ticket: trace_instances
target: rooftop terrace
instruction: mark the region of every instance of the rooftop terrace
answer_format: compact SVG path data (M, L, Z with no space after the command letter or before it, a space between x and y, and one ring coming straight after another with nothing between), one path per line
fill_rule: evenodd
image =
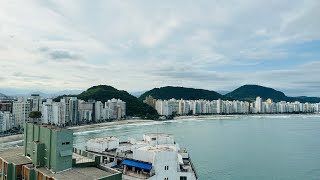
M57 180L66 180L64 179L73 180L91 180L98 179L114 175L114 173L105 171L97 168L95 167L85 167L83 168L75 168L54 174L44 168L39 168L40 171L46 175L52 177Z
M31 160L28 158L24 156L24 153L23 148L19 147L20 148L14 148L3 151L0 152L0 156L4 161L12 163L16 165L27 164L31 163Z

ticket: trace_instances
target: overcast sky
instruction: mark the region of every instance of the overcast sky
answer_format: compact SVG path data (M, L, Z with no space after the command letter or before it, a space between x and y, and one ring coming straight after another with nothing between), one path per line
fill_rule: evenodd
M171 85L217 90L231 90L243 84L258 84L284 91L288 95L299 95L320 96L320 0L314 0L227 0L168 0L161 1L139 0L54 0L50 1L38 0L1 0L0 5L0 88L30 89L48 91L56 91L68 89L77 89L84 90L94 85L105 84L129 91L147 90L156 87Z

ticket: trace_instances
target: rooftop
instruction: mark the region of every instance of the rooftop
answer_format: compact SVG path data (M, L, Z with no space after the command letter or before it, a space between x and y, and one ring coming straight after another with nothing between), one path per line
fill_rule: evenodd
M159 145L155 146L146 146L138 148L140 150L148 151L153 152L169 152L176 151L176 147L171 145Z
M108 137L100 138L91 139L87 142L102 143L107 143L113 141L117 141L118 139L118 138L112 136Z
M84 156L80 155L76 153L73 153L72 156L73 159L76 159L76 163L89 162L94 162L94 160Z
M20 148L13 148L9 150L3 151L0 152L0 156L4 161L12 163L17 165L26 164L32 163L30 159L24 156L24 152L22 147L18 147Z
M53 179L62 180L66 179L71 180L88 180L101 179L101 178L109 176L114 175L114 173L105 171L97 168L95 167L86 167L82 168L72 168L72 169L57 173L54 174L49 171L45 168L39 168L40 171L48 176L55 178Z
M35 123L31 123L38 126L47 128L53 130L60 131L65 130L68 131L66 130L71 131L73 130L71 130L66 128L55 126L56 125L46 124L42 123L42 124Z
M145 134L145 136L156 137L160 136L163 137L174 137L174 135L173 134L159 133L148 133L150 134Z

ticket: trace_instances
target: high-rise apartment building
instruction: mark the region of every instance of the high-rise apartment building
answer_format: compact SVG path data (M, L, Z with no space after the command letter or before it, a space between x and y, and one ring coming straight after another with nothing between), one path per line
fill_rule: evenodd
M24 124L25 123L30 121L29 114L31 111L31 106L29 101L25 101L24 99L20 99L20 101L14 102L13 103L12 113L14 114L15 120L15 126L18 127L22 128Z
M256 113L262 113L262 99L259 97L257 97L255 103L255 107Z

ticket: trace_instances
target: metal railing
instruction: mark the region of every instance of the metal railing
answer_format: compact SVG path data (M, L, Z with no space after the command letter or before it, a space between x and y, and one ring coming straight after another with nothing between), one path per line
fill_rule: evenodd
M190 154L189 155L189 161L192 168L196 177L196 179L198 179L198 175L194 166L192 162L192 160Z

